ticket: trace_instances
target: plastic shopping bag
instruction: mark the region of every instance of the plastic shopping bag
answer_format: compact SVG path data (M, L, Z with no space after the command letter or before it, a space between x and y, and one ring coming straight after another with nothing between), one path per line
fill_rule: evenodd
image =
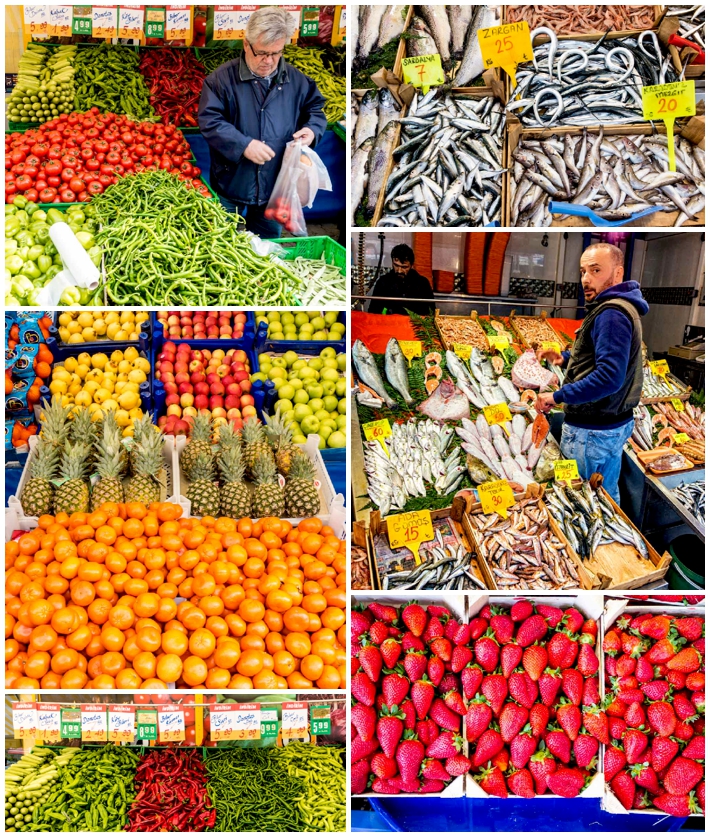
M307 230L302 207L311 207L319 188L331 192L332 186L327 169L317 154L308 147L303 148L300 139L287 143L284 156L276 182L265 211L265 218L276 221L285 227L288 232L296 236L307 236Z

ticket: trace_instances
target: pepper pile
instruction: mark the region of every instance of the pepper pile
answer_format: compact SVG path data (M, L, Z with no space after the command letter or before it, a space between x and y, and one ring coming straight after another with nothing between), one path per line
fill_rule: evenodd
M130 832L151 832L164 831L201 832L214 828L217 812L211 805L206 786L206 774L201 755L197 750L192 749L188 751L152 750L141 759L136 774L136 785L139 789L128 815L129 823L126 830Z
M88 110L96 106L100 111L126 114L135 119L149 119L155 114L150 104L147 84L138 69L139 61L138 54L130 47L103 43L92 48L79 50L76 57L74 82L75 86L74 106L76 110Z
M189 126L196 127L199 101L206 72L191 50L174 50L170 48L144 50L140 59L140 70L148 84L151 104L164 125Z
M285 60L310 78L314 80L320 92L325 99L324 112L329 124L339 121L343 118L345 111L345 102L347 82L345 77L339 72L336 64L324 50L316 50L289 44L285 47L284 54Z

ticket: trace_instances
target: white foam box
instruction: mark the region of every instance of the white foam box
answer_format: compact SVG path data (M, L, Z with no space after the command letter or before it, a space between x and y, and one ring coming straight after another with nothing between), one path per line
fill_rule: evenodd
M403 607L414 600L413 592L416 592L416 601L424 607L431 605L440 605L446 607L463 623L468 623L467 610L467 598L466 593L459 591L450 592L432 591L416 591L406 590L398 594L395 590L384 593L376 591L359 591L351 597L352 604L362 604L366 605L372 602L376 602L397 607ZM438 794L379 794L370 792L362 794L351 794L352 797L378 797L395 798L410 797L423 799L430 798L461 798L465 796L465 776L457 776ZM468 755L468 742L464 743L464 755Z
M598 624L598 634L595 650L600 661L598 676L601 696L603 686L602 641L603 635L602 626L600 622L604 607L604 596L597 592L587 591L577 594L561 594L553 591L548 594L544 591L530 591L526 593L509 594L505 593L469 593L468 602L468 621L477 615L486 604L512 606L514 602L524 599L557 607L564 610L570 607L576 608L588 619L594 619ZM599 798L603 796L604 786L600 744L600 755L596 772L588 786L578 795L582 798ZM466 777L466 796L474 798L488 798L492 796L485 792L474 778L471 772ZM545 799L563 799L558 795L547 793L540 796L536 796L534 800ZM523 806L528 800L510 793L508 799L515 800Z
M612 627L617 618L623 614L637 615L643 613L649 613L654 615L687 616L699 616L705 619L705 609L703 605L686 605L675 603L666 605L660 604L657 600L650 604L622 598L613 597L607 599L601 622L601 638ZM651 807L644 809L633 809L627 810L616 797L609 784L605 782L602 800L602 807L605 811L616 814L637 814L652 815L658 817L668 817L669 815L657 808ZM603 680L600 695L604 697L604 684ZM606 748L602 746L602 765ZM602 671L606 660L602 658Z

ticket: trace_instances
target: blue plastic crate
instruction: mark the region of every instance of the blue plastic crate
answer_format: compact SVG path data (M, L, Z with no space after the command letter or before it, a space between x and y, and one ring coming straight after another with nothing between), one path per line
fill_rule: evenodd
M123 351L132 346L136 347L150 359L150 352L151 336L153 331L151 319L144 321L141 325L141 331L138 341L122 341L100 340L78 344L66 344L59 341L57 323L58 317L62 312L56 311L52 313L53 324L49 329L50 335L46 342L48 347L54 356L55 360L62 360L66 357L72 356L72 352L77 350L91 353L100 352L109 353L116 350Z
M267 338L267 325L261 322L256 329L255 346L257 354L264 352L284 353L288 351L294 351L298 353L313 354L319 354L322 349L328 347L335 348L338 353L346 353L346 340L332 341L328 340L322 341L278 340ZM346 311L340 311L338 317L338 321L346 325Z
M165 342L169 341L177 344L186 343L196 349L207 349L212 350L224 347L242 349L248 352L254 348L256 329L256 324L253 311L244 311L247 317L243 337L236 339L220 339L173 338L165 336L163 327L157 318L157 314L154 310L151 314L151 320L154 350L156 355L160 353ZM218 313L220 309L208 309L213 313ZM206 309L194 309L198 310L208 310Z

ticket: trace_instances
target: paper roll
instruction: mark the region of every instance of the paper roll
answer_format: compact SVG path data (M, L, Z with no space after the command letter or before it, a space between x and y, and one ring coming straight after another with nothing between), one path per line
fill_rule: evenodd
M65 222L59 222L52 225L49 230L50 238L57 249L67 270L73 278L73 285L93 291L98 287L100 280L100 273L70 227Z

